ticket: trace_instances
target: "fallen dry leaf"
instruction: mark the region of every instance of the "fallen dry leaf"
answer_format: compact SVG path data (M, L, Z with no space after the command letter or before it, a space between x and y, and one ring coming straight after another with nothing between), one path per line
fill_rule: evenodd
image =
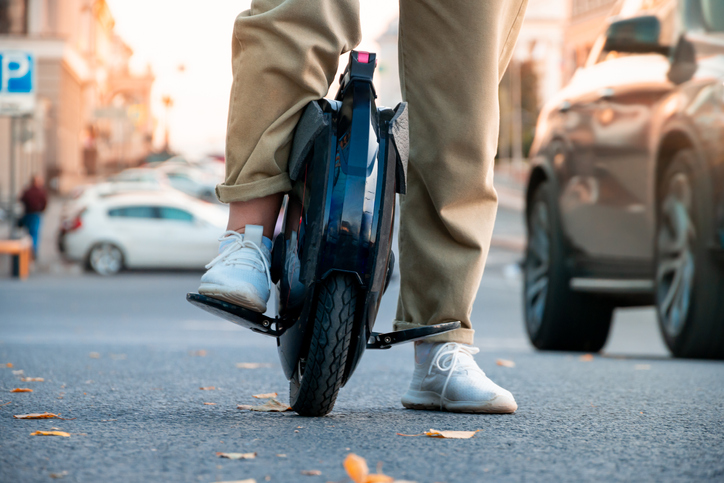
M215 483L257 483L255 479L245 479L243 480L236 480L230 481L214 482Z
M257 454L256 452L250 453L231 453L218 452L215 454L219 457L235 460L244 459L254 459Z
M322 474L323 473L319 470L301 470L301 472L299 472L303 475L312 476L317 476Z
M376 473L378 474L372 474L368 475L364 482L365 483L392 483L396 481L392 477L382 474Z
M393 478L381 473L381 465L378 465L378 473L374 474L369 474L369 469L365 459L357 455L352 453L348 454L343 463L345 470L354 483L390 483L395 482Z
M206 387L201 387L198 389L207 391L212 390L216 390L215 386L210 386Z
M190 356L195 357L204 357L207 355L207 351L205 350L198 350L196 351L191 351L189 352Z
M48 475L52 478L57 479L63 478L69 474L69 472L67 471L63 471L59 473L50 473L50 475Z
M515 367L515 362L509 360L501 359L497 359L496 361L496 365L504 367L513 368Z
M267 399L276 398L278 395L279 394L275 392L273 393L264 393L251 396L254 398L261 399Z
M410 434L396 433L396 435L407 437L416 437L425 435L425 433L415 434Z
M0 403L0 407L1 407L11 404L11 401L8 401L8 402L1 404Z
M470 431L440 431L431 429L427 432L424 432L426 436L434 438L447 439L467 439L472 438L475 434L482 430Z
M276 454L277 457L285 458L288 456L285 454Z
M28 388L16 388L9 391L12 393L20 393L29 392L33 392L33 390Z
M210 402L205 402L202 404L207 405L216 405L216 403Z
M7 368L11 368L14 367L12 363L6 363L2 365Z
M70 437L70 434L66 432L60 431L36 431L32 433L29 434L32 436L55 436Z
M43 413L33 413L21 415L14 415L13 417L16 419L47 419L58 418L60 416L52 413L45 412Z
M23 382L44 382L44 378L38 377L22 377L21 380Z
M238 405L236 409L244 410L248 410L262 412L280 412L291 411L291 407L273 398L267 400L264 404L256 406L246 405Z
M369 470L365 459L357 455L351 453L348 454L343 463L345 470L350 478L356 483L365 483L365 480L369 473Z
M263 368L272 367L273 365L269 363L236 363L236 367L240 369L256 369Z
M99 355L101 354L96 352L93 352L89 353L89 355L90 358L98 359L102 356Z
M589 362L593 360L594 358L595 357L591 354L584 354L579 357L579 360L585 362Z

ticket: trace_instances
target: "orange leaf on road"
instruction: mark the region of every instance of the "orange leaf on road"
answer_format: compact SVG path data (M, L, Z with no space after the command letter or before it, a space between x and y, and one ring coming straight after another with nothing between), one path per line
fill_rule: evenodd
M38 377L22 377L21 380L23 382L44 382L44 378Z
M202 404L207 405L216 405L216 403L210 402L205 402Z
M274 392L272 393L264 393L251 396L254 398L261 399L267 399L276 398L278 395L278 393Z
M585 362L589 362L594 360L594 356L591 354L584 354L579 357L579 360Z
M426 436L434 438L447 439L467 439L472 438L475 434L482 430L470 431L440 431L432 429L425 433Z
M231 453L218 452L215 454L219 457L235 460L244 459L253 459L257 456L257 452L249 453Z
M13 364L11 363L7 363L2 365L7 368L12 368L13 366Z
M369 470L365 459L357 455L351 453L348 454L343 463L345 470L354 483L364 483L369 473Z
M355 483L390 483L395 482L393 478L379 472L381 466L378 466L378 474L369 474L369 469L365 459L350 452L345 459L343 465L348 475L353 481Z
M212 390L216 390L215 386L210 386L206 387L201 387L198 389L207 391Z
M508 360L501 359L497 359L496 361L496 365L504 367L513 368L515 367L515 362Z
M323 473L319 470L303 470L302 469L301 474L309 476L317 476L322 474Z
M267 400L264 404L256 406L246 405L238 405L236 409L244 410L248 410L262 412L282 412L291 411L291 407L281 402L276 399L272 398Z
M16 393L33 392L33 390L28 388L16 388L14 389L13 389L9 392Z
M59 418L59 415L51 413L45 412L43 413L33 413L22 415L14 415L13 417L16 419L44 419Z
M236 367L240 369L256 369L260 368L273 367L273 365L269 363L236 363Z
M32 433L29 434L32 436L55 436L70 437L70 434L66 432L60 431L36 431Z

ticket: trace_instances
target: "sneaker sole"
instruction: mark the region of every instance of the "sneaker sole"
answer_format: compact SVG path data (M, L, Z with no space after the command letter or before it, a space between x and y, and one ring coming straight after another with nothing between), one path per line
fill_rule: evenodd
M243 307L256 312L262 313L266 312L267 306L266 302L261 299L256 293L245 292L237 290L232 290L216 284L202 283L197 291L201 294L236 305Z
M507 414L514 413L517 409L517 405L515 401L505 396L497 396L490 400L482 402L478 401L452 401L442 398L442 405L441 402L441 398L436 392L408 390L406 394L402 397L402 404L405 408L419 410L429 410L440 411L442 406L442 410L451 412L470 413L503 414Z

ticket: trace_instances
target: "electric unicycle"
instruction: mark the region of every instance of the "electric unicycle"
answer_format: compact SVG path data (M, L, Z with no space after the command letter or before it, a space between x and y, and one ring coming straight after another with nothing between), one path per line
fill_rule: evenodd
M207 311L259 333L275 337L283 370L290 383L290 405L299 415L322 416L332 411L339 390L353 373L365 349L382 349L459 328L460 321L381 334L372 331L381 299L395 267L392 244L396 192L405 194L408 151L408 115L406 102L393 109L376 107L372 79L376 65L375 54L353 51L340 81L340 88L334 100L322 99L306 106L296 129L289 162L289 174L294 186L283 201L283 229L273 242L271 272L272 280L276 285L278 315L274 318L213 298L193 293L186 295L189 301Z

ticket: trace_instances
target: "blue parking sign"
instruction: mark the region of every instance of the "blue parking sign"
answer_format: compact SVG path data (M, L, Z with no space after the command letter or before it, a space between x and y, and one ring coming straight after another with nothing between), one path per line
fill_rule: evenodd
M35 65L33 53L13 50L0 50L0 116L10 115L14 116L31 114L35 107Z
M33 59L31 55L23 52L9 52L0 52L0 92L7 93L31 93L33 90Z

